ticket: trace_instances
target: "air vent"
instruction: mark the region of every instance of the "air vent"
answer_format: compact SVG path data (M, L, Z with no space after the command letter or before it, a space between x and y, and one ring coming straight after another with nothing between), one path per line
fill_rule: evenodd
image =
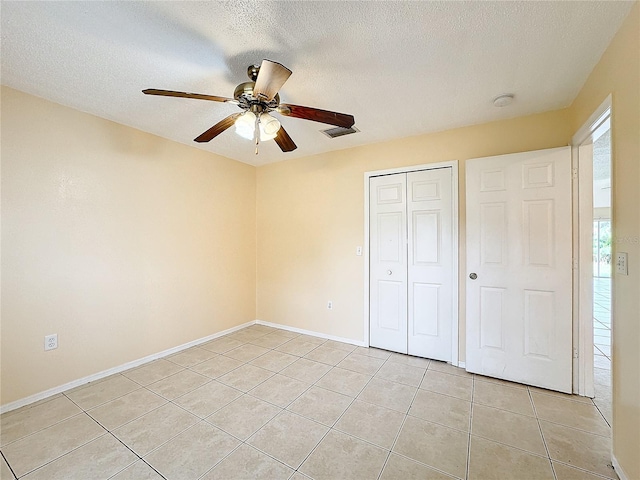
M359 132L359 130L355 127L346 128L340 127L335 127L325 130L321 130L321 134L322 133L331 138L335 138Z

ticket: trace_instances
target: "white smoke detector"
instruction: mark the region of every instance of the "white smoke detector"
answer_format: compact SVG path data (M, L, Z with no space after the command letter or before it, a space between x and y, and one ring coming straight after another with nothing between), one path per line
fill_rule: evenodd
M514 100L514 94L503 94L494 98L493 103L495 107L504 107L510 105Z

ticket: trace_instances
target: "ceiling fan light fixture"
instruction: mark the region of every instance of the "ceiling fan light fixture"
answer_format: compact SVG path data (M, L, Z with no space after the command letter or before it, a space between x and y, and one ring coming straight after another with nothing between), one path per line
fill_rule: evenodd
M254 113L250 111L247 111L238 118L235 123L235 132L240 136L246 139L251 140L254 138L256 117Z
M270 134L265 133L263 129L261 127L260 129L260 141L262 142L274 139L276 137L276 133Z
M238 118L235 123L235 130L238 135L246 139L253 140L255 136L255 128L256 116L252 111L247 111ZM262 113L260 116L259 126L260 134L260 141L266 141L274 139L281 126L280 122L272 116L266 113Z
M281 126L280 122L274 117L267 113L262 113L260 116L260 129L265 135L270 136L274 138Z

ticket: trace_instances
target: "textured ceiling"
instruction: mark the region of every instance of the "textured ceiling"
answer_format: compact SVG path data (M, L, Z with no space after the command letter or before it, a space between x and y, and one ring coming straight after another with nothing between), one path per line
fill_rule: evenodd
M430 2L260 2L242 0L230 2L88 2L15 2L1 1L1 79L3 84L92 114L247 163L257 165L360 145L566 107L571 103L628 12L633 2L590 1ZM246 67L265 58L278 61L294 71L280 93L281 101L353 114L360 133L330 140L318 131L330 126L287 117L281 121L299 148L284 155L272 141L264 144L256 158L251 143L228 130L206 145L196 144L191 140L227 115L239 110L233 105L179 98L145 96L140 92L147 87L231 96L237 83L247 81ZM500 109L492 106L492 97L511 91L517 96L513 105Z

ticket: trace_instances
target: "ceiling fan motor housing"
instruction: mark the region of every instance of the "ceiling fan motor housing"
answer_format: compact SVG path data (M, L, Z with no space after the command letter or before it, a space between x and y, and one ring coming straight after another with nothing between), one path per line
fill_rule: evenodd
M273 105L277 106L280 102L280 98L278 94L276 94L273 100L267 103L254 97L253 93L255 85L255 81L250 81L239 84L234 91L234 98L240 102L241 102L241 108L244 103L249 105L257 103L262 103L265 107Z

